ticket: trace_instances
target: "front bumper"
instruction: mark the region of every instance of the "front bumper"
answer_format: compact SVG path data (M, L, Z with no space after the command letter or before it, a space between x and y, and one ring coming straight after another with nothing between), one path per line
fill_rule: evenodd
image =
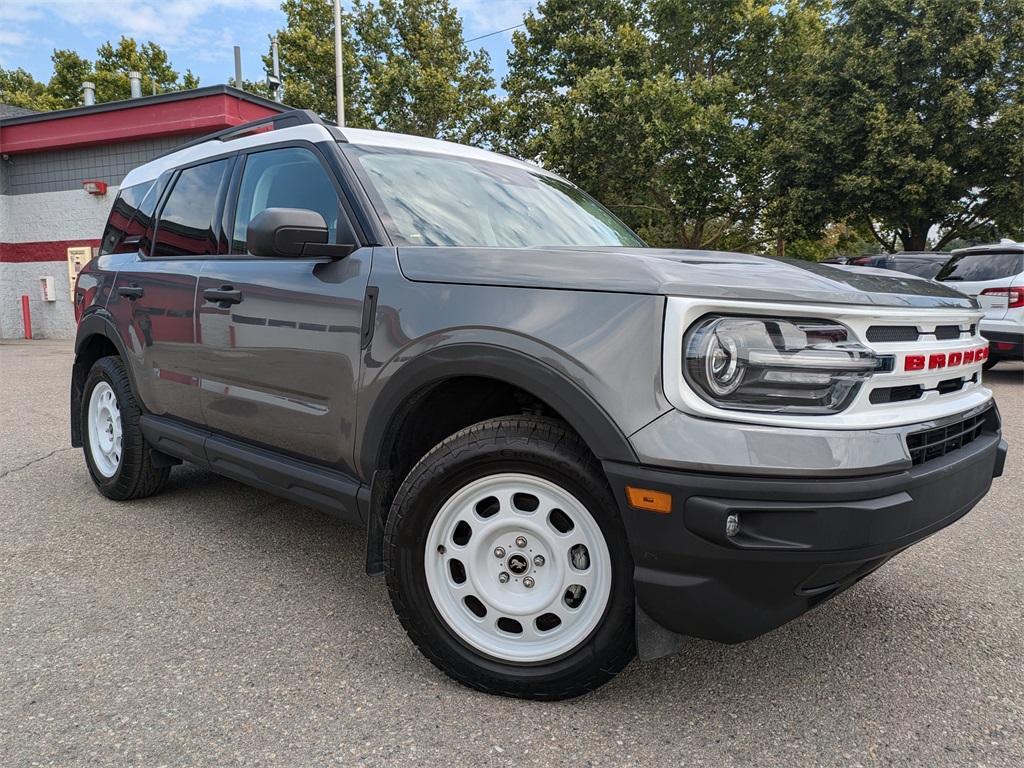
M841 478L805 478L701 473L609 462L603 465L619 502L635 564L640 656L648 658L672 651L665 632L733 643L751 639L790 620L861 579L902 550L962 517L988 492L993 478L1001 474L1007 448L1000 436L998 413L994 406L987 412L981 432L972 442L919 465L881 475ZM672 510L668 515L634 509L626 501L625 486L663 491L672 495ZM726 518L737 513L741 528L735 536L726 536Z

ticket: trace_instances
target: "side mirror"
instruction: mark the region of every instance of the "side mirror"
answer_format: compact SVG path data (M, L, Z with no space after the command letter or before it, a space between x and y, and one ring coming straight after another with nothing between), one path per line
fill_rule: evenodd
M322 214L311 210L295 208L267 208L258 214L250 221L247 232L247 248L250 253L259 257L276 257L303 256L307 245L322 245L328 243L329 231Z

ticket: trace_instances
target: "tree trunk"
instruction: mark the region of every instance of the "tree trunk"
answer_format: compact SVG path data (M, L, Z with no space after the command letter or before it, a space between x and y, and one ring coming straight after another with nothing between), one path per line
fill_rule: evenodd
M908 229L900 228L899 235L904 251L923 251L927 250L927 242L928 234L931 228L931 222L918 220L912 223Z

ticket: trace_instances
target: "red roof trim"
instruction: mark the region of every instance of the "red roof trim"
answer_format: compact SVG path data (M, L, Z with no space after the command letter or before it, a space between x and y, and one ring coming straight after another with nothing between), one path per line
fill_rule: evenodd
M216 94L149 104L129 104L123 109L64 116L45 121L0 125L0 145L4 154L11 154L132 141L156 137L206 133L276 114L281 111L227 94Z
M101 241L96 239L80 239L76 240L48 241L42 242L6 243L0 242L0 263L17 263L67 261L67 248L76 246L98 247Z

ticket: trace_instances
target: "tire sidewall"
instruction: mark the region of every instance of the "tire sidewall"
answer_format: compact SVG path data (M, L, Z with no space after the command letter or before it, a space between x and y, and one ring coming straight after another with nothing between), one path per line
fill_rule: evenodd
M135 463L130 453L136 447L127 434L129 429L137 429L137 419L131 419L134 406L130 392L125 393L118 368L121 364L116 358L106 357L97 361L87 376L83 391L81 410L80 414L84 454L88 470L93 481L99 490L105 495L118 496L127 491L128 479L126 475L126 467ZM114 474L108 477L101 473L96 467L92 453L89 413L93 391L100 382L106 382L113 390L120 411L122 435L122 450L120 460Z
M633 567L625 533L606 482L593 466L584 466L546 444L514 438L500 445L472 446L434 461L430 455L409 474L396 499L397 513L389 519L389 545L385 554L389 561L389 585L403 597L410 634L427 656L458 678L459 668L475 668L476 674L493 678L491 686L517 682L527 685L574 678L601 658L621 655L623 642L633 643ZM612 565L610 594L598 626L576 648L554 659L527 663L503 661L483 654L456 635L440 615L426 584L425 551L429 529L444 503L459 489L477 479L508 471L533 475L561 486L580 501L598 524L608 547ZM401 526L391 525L401 519Z

